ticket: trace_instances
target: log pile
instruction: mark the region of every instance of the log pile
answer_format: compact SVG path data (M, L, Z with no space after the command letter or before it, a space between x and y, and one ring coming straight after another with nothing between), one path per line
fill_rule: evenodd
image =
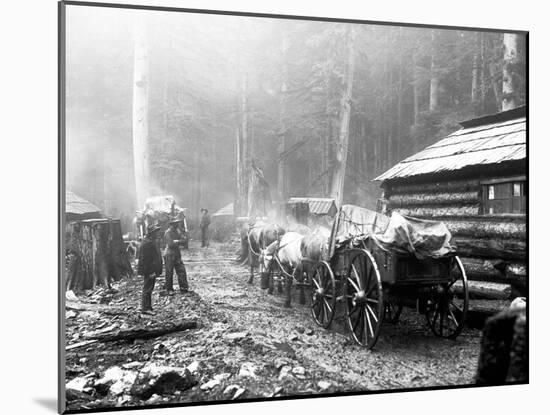
M456 247L458 255L462 261L469 281L476 281L503 284L497 293L489 286L477 285L474 290L477 298L494 299L495 295L500 299L518 294L525 294L527 281L526 253L527 249L525 215L482 215L482 185L479 178L419 183L385 183L384 196L388 201L389 208L402 214L426 219L441 220L446 224L453 236L452 244Z
M117 281L126 276L131 276L133 272L125 249L119 220L101 219L95 219L69 223L66 230L66 268L67 272L66 289L78 292L101 285L109 287L112 281Z

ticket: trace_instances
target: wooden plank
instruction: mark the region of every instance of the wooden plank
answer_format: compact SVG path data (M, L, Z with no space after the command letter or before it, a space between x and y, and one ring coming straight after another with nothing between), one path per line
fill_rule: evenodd
M473 299L469 301L469 312L474 313L480 313L490 315L495 314L509 307L512 301L508 300L493 300L477 299Z
M499 178L484 180L483 180L479 183L483 185L495 184L511 182L516 182L523 181L527 180L525 175L521 175L519 176L514 176L503 178Z
M511 238L526 239L526 224L524 223L502 221L502 222L493 220L483 221L470 220L466 221L462 220L454 220L450 219L444 221L450 232L455 236L466 236L478 238L492 238L496 237L503 238Z
M158 327L145 327L126 330L120 330L112 332L97 334L95 333L84 337L88 337L91 340L96 340L102 342L107 342L123 340L147 339L157 337L175 332L198 328L198 324L195 320L190 320Z
M421 207L401 208L393 209L403 215L429 219L441 216L478 216L480 204L469 204L462 206L450 206L428 207Z
M504 283L514 285L525 286L527 282L527 269L525 262L518 261L516 262L513 261L509 262L498 259L480 258L464 257L460 257L463 264L469 281L471 280Z
M92 344L99 342L99 340L95 339L93 340L87 340L80 342L67 346L66 347L66 351L68 351L86 346Z
M419 205L423 206L428 205L454 205L478 203L480 202L480 196L478 191L470 191L466 192L457 192L429 193L399 194L389 197L389 203L391 208L406 207Z
M454 191L479 191L480 186L478 178L473 180L468 180L446 181L406 184L390 184L388 183L386 187L387 195L392 195L401 193L405 193L409 194L413 193L436 192L434 193Z
M468 281L469 298L478 299L505 300L510 299L512 292L512 288L510 284L497 283L493 282ZM463 291L462 281L459 281L453 285L453 292L460 295Z
M451 243L456 246L458 255L461 256L488 258L496 259L494 258L509 260L525 260L527 247L525 240L515 239L500 239L494 238L488 239L476 238L454 237Z

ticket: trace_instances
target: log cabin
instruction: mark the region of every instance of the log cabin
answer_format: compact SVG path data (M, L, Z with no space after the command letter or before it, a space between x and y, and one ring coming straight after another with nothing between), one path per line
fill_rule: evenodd
M526 295L528 274L527 269L527 195L528 191L526 149L526 106L462 122L462 128L423 150L405 159L373 180L381 182L382 194L380 209L386 213L396 211L404 215L443 221L447 225L453 236L453 244L464 265L468 277L471 298L483 300L489 299L502 301L518 295Z

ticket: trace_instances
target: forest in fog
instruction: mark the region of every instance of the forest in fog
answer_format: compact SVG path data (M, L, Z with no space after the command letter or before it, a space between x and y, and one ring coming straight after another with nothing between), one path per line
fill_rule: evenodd
M372 179L406 157L459 128L458 121L502 110L508 100L517 105L525 103L525 36L505 33L367 24L355 24L115 9L71 7L67 12L66 53L66 188L95 203L109 216L121 218L125 226L143 202L143 197L172 193L180 206L189 208L190 215L195 217L202 206L214 211L233 201L245 215L248 177L253 166L262 170L274 202L293 196L330 196L342 201L374 209L381 190ZM142 184L136 173L135 146L143 145ZM513 86L503 94L503 82ZM136 142L136 130L142 133Z

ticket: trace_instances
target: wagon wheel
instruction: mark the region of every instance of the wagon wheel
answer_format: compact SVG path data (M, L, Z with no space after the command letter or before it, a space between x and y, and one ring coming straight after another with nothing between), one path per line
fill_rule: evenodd
M330 326L335 313L336 301L336 282L332 271L329 264L325 261L321 261L316 265L311 278L312 284L312 291L311 310L313 318L318 325L326 329Z
M432 297L427 301L426 310L426 316L428 324L431 329L436 336L452 339L456 338L461 332L465 324L469 301L468 287L466 274L462 263L458 257L453 257L451 261L450 273L451 275L451 281L446 284L441 284L433 288Z
M346 277L344 291L345 298L347 323L353 338L359 345L369 348L373 348L378 338L384 314L384 302L381 278L377 265L372 255L367 250L357 249L352 249L350 256L350 263Z
M386 300L384 304L384 320L392 324L396 324L398 321L403 309L403 305L394 301Z

